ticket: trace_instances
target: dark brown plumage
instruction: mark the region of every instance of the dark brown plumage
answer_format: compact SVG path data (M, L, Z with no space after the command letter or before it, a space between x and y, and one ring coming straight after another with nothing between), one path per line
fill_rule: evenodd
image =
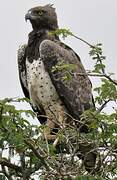
M45 137L53 141L54 141L53 145L57 146L58 139L55 134L56 134L56 126L58 131L59 126L69 124L67 123L74 124L73 119L74 118L78 120L77 123L77 127L81 127L80 130L84 132L89 132L87 126L82 126L79 122L81 114L86 110L94 107L93 99L91 89L91 83L87 75L80 59L78 55L69 47L60 41L58 36L50 34L51 31L58 29L58 25L56 13L54 8L50 4L45 6L41 6L35 7L29 10L25 17L25 19L30 21L32 25L33 31L29 35L28 44L20 47L18 51L18 57L19 75L22 88L24 93L26 97L30 99L31 106L36 113L39 120L41 124L45 124L49 127L45 131ZM87 145L85 146L79 145L79 149L82 149L82 155L88 154L84 161L85 167L89 172L94 168L96 159L96 155L94 152L90 152L84 149ZM70 69L71 66L75 68ZM70 80L66 80L67 77ZM69 118L72 116L73 118Z
M47 120L47 124L50 128L55 129L57 119L59 119L61 112L63 112L63 118L67 119L66 112L74 117L72 118L80 119L80 115L86 110L92 107L94 107L91 89L91 83L87 75L79 57L71 48L64 44L60 41L58 36L50 34L50 30L51 31L58 29L58 25L56 13L54 8L50 4L45 6L41 6L30 9L26 15L25 19L30 21L32 25L33 31L29 34L29 38L28 43L25 47L21 47L19 51L19 59L18 57L20 79L25 96L31 99L33 109L38 115L38 119L39 119L41 123L45 123ZM64 78L68 69L64 68L60 70L54 68L61 65L75 65L74 71L69 70L70 76L70 80L66 81ZM39 117L39 115L45 115L49 118L44 118ZM50 123L53 118L55 123ZM51 114L55 114L55 117ZM52 107L51 111L49 108Z

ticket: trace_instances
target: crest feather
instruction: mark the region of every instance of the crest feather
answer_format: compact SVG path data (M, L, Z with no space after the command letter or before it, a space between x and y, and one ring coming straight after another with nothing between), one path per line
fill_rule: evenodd
M44 5L46 6L44 7L51 8L54 10L55 10L54 6L53 8L54 4L46 4L48 5Z
M53 4L48 4L45 6L53 7L55 5Z

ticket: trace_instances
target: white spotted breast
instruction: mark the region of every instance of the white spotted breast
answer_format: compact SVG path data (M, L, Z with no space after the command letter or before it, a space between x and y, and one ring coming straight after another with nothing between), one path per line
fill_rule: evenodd
M41 58L37 59L39 60L34 60L33 63L31 63L27 60L26 60L27 78L28 85L29 91L30 96L33 104L38 106L39 108L39 105L43 106L43 107L51 105L55 105L57 103L62 103L53 84L52 83L51 79L48 73L45 69L43 62L42 63Z

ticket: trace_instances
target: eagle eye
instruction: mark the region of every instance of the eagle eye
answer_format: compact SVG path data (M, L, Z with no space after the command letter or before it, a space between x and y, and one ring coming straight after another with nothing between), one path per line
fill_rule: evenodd
M43 11L39 11L38 13L40 16L43 15Z
M44 12L42 10L38 10L37 12L36 10L36 14L40 16L42 16Z

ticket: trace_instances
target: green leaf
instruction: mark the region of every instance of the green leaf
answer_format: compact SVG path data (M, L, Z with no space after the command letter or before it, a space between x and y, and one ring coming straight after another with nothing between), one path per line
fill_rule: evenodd
M74 34L68 29L64 29L66 28L62 29L58 29L54 31L52 31L51 30L50 35L62 35L63 38L65 38L70 35L71 36Z
M100 73L103 71L101 70L105 68L105 65L103 64L99 64L101 63L97 64L94 66L95 70L94 68L93 72Z

